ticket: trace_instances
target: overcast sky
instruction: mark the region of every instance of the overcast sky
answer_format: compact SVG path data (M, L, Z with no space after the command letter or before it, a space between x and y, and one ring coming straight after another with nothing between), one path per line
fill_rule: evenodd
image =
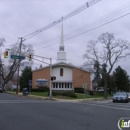
M44 27L66 15L70 13L81 6L85 4L88 0L0 0L0 37L6 38L5 48L10 48L9 44L10 45L17 42L18 37L22 37ZM78 66L82 65L85 59L83 59L83 55L85 52L87 44L89 40L96 40L100 34L105 32L114 33L116 37L130 41L130 14L124 17L101 27L88 32L69 40L64 41L65 49L67 56L67 62ZM102 0L76 15L63 22L64 26L64 34L72 34L77 29L87 24L92 22L101 17L130 2L130 0ZM26 44L32 44L34 50L36 55L47 57L52 57L53 63L56 63L57 55L59 48L59 44L60 38L61 28L61 24L57 24L57 25L39 34L34 37L29 39L24 42ZM116 66L120 65L124 69L130 74L130 61L128 57L127 59L117 63ZM34 61L33 67L39 67L41 63ZM52 46L46 47L47 46L54 43L58 43ZM126 11L130 12L130 8ZM43 66L46 64L42 64Z

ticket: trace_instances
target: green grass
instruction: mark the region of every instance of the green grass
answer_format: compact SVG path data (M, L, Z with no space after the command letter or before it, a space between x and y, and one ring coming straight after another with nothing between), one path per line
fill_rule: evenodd
M48 92L31 92L28 94L33 95L39 96L48 97Z
M78 98L73 98L62 96L53 96L54 98L65 99L75 99L73 100L78 99L84 99L84 94L78 93L76 93L77 97ZM95 95L90 95L86 94L85 96L86 100L88 98L102 98L103 97L103 93L98 93ZM30 92L30 95L34 95L39 96L48 97L48 92ZM108 97L112 97L112 95L108 95Z
M101 98L105 95L102 93L98 93L94 95L92 95L86 94L85 97L88 98ZM84 98L84 94L78 93L76 93L77 97L77 99L83 99ZM112 97L112 94L108 94L108 97Z

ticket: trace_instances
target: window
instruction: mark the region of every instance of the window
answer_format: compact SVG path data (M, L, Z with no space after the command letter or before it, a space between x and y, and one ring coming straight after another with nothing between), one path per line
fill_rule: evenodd
M60 68L60 76L63 76L63 68Z
M70 85L68 82L68 87L69 89L69 85Z
M53 83L53 88L55 88L55 83Z
M59 88L61 88L61 83L59 83Z

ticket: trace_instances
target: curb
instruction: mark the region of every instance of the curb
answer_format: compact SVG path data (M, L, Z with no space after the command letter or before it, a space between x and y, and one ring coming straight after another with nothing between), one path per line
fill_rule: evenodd
M21 93L20 93L17 95L16 93L12 92L6 91L6 93L11 94L18 96L28 98L41 100L45 100L56 101L71 102L86 102L99 101L108 100L113 98L108 97L107 99L101 98L91 98L85 99L81 99L75 100L77 99L71 100L67 99L69 100L65 99L61 99L55 98L50 99L47 97L37 96L33 95L29 95L25 96Z

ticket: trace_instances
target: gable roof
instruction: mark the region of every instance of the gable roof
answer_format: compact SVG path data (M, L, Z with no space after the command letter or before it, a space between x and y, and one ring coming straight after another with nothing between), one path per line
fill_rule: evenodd
M57 62L59 63L52 64L52 68L58 66L66 66L72 68L76 68L86 72L91 73L87 71L86 70L74 65L63 62ZM45 68L51 67L49 65L44 67L43 67L32 71L32 72L44 69Z

